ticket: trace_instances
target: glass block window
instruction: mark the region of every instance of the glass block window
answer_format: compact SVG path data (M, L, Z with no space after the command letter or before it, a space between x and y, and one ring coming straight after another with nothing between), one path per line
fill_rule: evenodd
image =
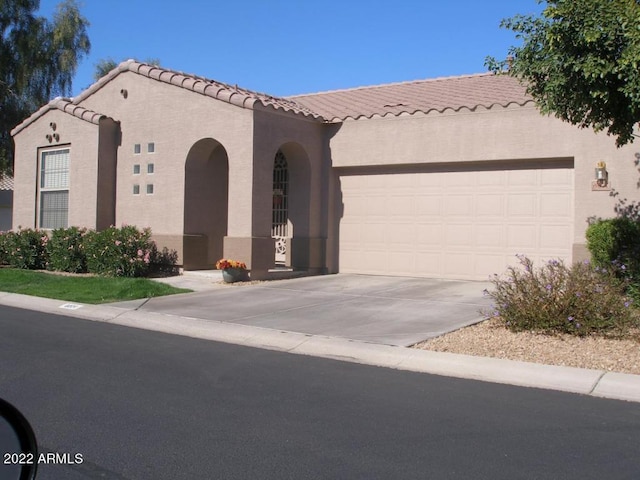
M155 151L155 146L154 142L149 142L148 145L147 152L150 153L154 153Z
M39 227L45 229L67 228L68 224L69 171L69 156L70 150L68 149L50 150L42 152L40 162L39 195Z
M134 144L134 154L140 154L141 152L141 145L139 144Z
M133 174L140 174L141 171L140 164L134 164L133 167Z
M153 194L154 192L154 185L152 184L147 184L146 187L146 193L149 194Z
M133 187L133 194L135 195L139 195L140 193L140 185L138 184L134 184Z
M154 163L148 163L147 166L147 173L149 174L153 174L154 172Z

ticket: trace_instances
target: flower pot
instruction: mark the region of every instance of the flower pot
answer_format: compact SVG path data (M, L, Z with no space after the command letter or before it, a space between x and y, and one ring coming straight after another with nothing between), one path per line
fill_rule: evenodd
M226 283L233 283L239 281L244 281L248 280L248 273L245 269L231 268L223 269L222 272L223 281Z

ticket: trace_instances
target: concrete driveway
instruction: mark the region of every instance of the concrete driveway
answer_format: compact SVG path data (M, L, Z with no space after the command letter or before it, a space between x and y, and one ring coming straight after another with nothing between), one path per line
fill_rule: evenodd
M477 322L482 318L478 310L488 307L489 301L482 293L489 283L414 278L339 274L274 281L251 285L220 285L209 290L188 294L154 298L139 306L137 310L261 327L272 329L344 338L381 344L407 346Z

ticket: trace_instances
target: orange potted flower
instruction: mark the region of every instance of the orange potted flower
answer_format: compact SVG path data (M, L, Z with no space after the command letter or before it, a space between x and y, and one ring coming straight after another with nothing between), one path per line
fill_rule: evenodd
M216 262L216 268L222 271L223 281L226 283L233 283L239 281L244 281L248 280L248 276L247 267L245 263L241 261L232 260L223 258Z

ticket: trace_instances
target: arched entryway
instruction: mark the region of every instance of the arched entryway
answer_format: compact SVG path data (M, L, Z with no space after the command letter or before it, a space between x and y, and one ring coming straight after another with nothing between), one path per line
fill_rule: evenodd
M310 196L310 168L308 156L303 148L295 143L288 143L281 146L275 154L273 168L272 236L275 240L276 248L274 253L276 266L283 266L295 268L307 268L309 264L309 252L306 245L309 234Z
M185 269L203 269L212 268L216 261L223 257L223 239L227 233L228 215L228 187L229 169L227 152L219 142L211 138L198 140L190 149L185 164L184 213L183 265Z

